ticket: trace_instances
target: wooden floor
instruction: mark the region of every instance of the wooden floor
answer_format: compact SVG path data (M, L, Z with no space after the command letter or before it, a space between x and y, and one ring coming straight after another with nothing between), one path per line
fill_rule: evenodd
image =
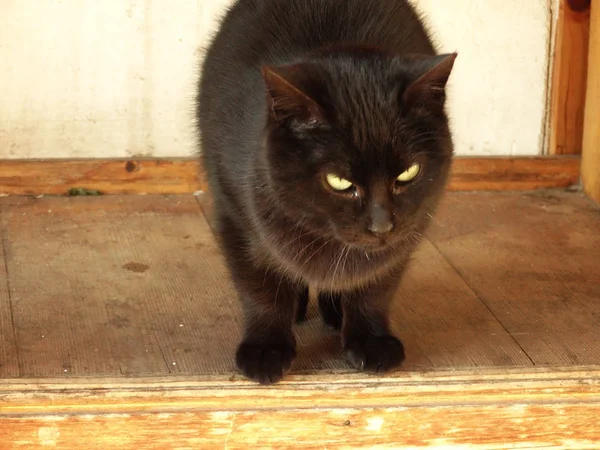
M154 387L179 381L203 384L218 379L220 396L231 386L260 390L244 380L234 371L233 354L241 334L242 315L202 206L203 199L190 196L144 196L54 197L36 198L0 197L3 257L0 262L0 414L20 421L34 401L26 395L13 404L14 394L51 381L58 387L49 398L72 383L87 383L89 389L119 384L121 378L133 393L140 382ZM547 191L532 193L449 193L395 298L394 326L407 349L407 360L400 372L383 378L362 376L360 383L439 376L448 382L448 374L476 373L500 379L503 373L574 373L594 389L586 394L600 395L600 295L600 208L577 192ZM313 308L308 321L297 328L300 354L288 383L261 393L272 392L298 384L351 379L353 373L340 357L340 338L325 328ZM234 428L227 417L223 436L216 434L226 445ZM586 429L600 439L600 425ZM5 426L6 439L18 439ZM592 434L578 444L591 441ZM57 403L48 399L46 407Z

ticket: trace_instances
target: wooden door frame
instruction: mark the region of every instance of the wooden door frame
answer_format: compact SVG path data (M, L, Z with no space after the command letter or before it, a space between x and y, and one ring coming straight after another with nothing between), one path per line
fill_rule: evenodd
M550 127L550 136L548 152L551 155L581 155L581 182L584 192L596 202L600 202L600 40L600 0L560 0L559 6L551 82Z
M587 87L583 136L581 177L584 191L589 197L600 203L600 0L595 0L591 8Z
M549 75L551 97L549 109L550 126L549 131L549 145L547 153L551 155L582 155L582 143L587 74L588 68L588 55L590 24L590 0L560 0L557 15L554 40L554 50L552 60L552 71Z

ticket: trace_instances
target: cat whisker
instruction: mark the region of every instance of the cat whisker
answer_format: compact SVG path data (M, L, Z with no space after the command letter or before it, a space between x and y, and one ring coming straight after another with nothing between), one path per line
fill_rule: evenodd
M351 248L348 246L347 246L344 260L342 264L342 272L340 273L345 273L346 265L347 261L348 262L350 255Z
M342 249L339 253L335 267L335 269L332 277L332 281L335 281L335 278L340 264L348 247L345 244Z
M301 267L302 268L310 261L313 256L314 256L322 249L331 242L332 242L332 239L327 239L322 245L309 256L307 260L305 260ZM317 238L313 243L316 242Z
M316 242L319 240L319 237L317 237L314 239L301 250L296 256L296 258L300 258L304 252Z

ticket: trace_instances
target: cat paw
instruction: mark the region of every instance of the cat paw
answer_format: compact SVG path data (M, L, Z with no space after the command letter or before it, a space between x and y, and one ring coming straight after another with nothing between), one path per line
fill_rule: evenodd
M266 385L275 383L281 380L286 372L288 372L296 355L294 346L282 342L275 343L257 344L259 343L242 342L238 348L236 355L236 364L246 377L261 384Z
M319 294L318 302L321 315L325 324L330 328L336 330L340 330L342 326L343 318L341 301L341 297L339 295L323 294Z
M360 339L352 340L345 345L343 353L346 361L356 369L361 371L376 372L385 372L400 365L405 359L404 347L398 339L390 335L383 336L370 336Z

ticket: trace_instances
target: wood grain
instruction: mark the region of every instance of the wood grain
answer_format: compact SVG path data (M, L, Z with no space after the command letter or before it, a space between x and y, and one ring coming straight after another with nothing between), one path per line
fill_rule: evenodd
M240 318L214 240L193 197L132 196L128 197L102 197L25 199L21 203L6 207L5 222L8 267L11 274L14 320L24 376L121 375L229 371ZM198 304L198 298L210 303L210 314L206 314L207 305ZM221 328L222 321L233 327Z
M596 1L592 7L591 18L591 30L589 52L589 66L587 90L585 117L584 138L582 160L582 179L584 190L591 198L600 204L600 6Z
M36 445L76 448L85 440L87 448L153 449L158 448L281 448L438 448L442 446L468 446L472 448L595 448L600 442L600 432L596 419L600 411L600 373L597 368L576 367L566 371L541 369L431 373L410 373L379 379L374 377L325 375L317 382L311 377L295 376L274 388L258 387L251 383L220 378L209 380L179 378L112 380L27 380L0 385L0 439L7 449L26 448Z
M588 65L588 52L590 28L590 1L560 0L556 33L552 83L550 138L549 154L564 155L570 155L581 154L582 150L583 129Z
M277 410L273 411L215 412L196 411L156 414L116 414L112 416L101 416L90 414L83 416L16 417L2 420L3 428L0 432L6 450L54 447L76 449L85 441L85 448L90 450L112 448L124 450L174 449L200 449L209 448L246 450L250 448L271 449L391 449L400 448L421 449L458 448L502 450L509 448L531 448L584 450L598 448L600 437L596 424L600 411L600 405L571 403L563 405L493 405L429 408L390 407L384 409L378 406L366 409Z
M180 194L208 190L204 172L195 159L176 160L139 160L135 161L113 160L61 160L27 161L0 160L0 194L29 195L49 194L65 196L71 188L81 188L100 191L105 194ZM566 187L578 184L580 169L580 159L575 157L457 157L453 164L449 190L453 191L476 190L527 190L545 188Z
M425 240L414 256L414 261L405 274L394 300L392 312L393 328L404 343L407 355L407 367L426 367L430 365L436 368L494 367L527 366L531 365L531 361L515 341L446 260L430 242Z
M448 196L442 206L429 236L439 250L521 346L536 365L553 366L580 364L598 364L600 360L600 274L598 268L600 249L600 209L583 195L555 191L523 195L493 195L486 193L465 193Z
M465 158L456 158L452 167L452 172L448 188L449 191L472 191L477 190L494 191L513 190L517 191L574 186L578 183L580 168L580 159L575 157L554 157L484 158Z
M0 204L0 378L19 376L18 357L15 332L13 326L9 277L5 260L6 248L5 239L5 233L3 221L3 211L2 204Z
M307 322L298 327L299 357L292 374L270 389L248 382L233 370L233 353L241 332L241 315L214 238L195 198L188 195L107 196L72 198L0 197L6 269L10 277L10 297L1 299L13 307L18 348L7 346L3 357L13 369L19 360L22 371L4 371L0 385L0 449L47 447L103 449L218 448L486 448L535 448L590 449L600 447L600 305L600 273L597 269L600 246L600 208L581 194L546 191L535 193L448 193L432 228L405 277L394 303L394 327L406 344L408 359L402 370L376 377L353 372L340 358L339 337L323 327L312 305ZM202 203L209 215L209 203Z
M532 363L514 340L488 311L485 306L433 245L426 238L414 255L412 264L406 272L392 304L392 328L404 343L407 355L404 367L410 369L463 367L528 366ZM212 201L209 193L197 197L208 222L212 222ZM339 350L339 343L336 336L328 334L328 352L333 359ZM321 321L313 304L308 315L310 324ZM314 357L315 352L311 350L300 355L300 360ZM313 342L308 348L319 348L318 340Z
M242 331L241 312L215 240L193 196L162 196L148 195L69 198L5 198L5 225L8 254L7 264L12 274L13 306L23 376L35 377L93 375L115 376L172 373L193 373L200 374L233 373L233 355ZM432 245L425 241L396 296L393 316L396 329L406 344L408 357L404 368L496 366L525 366L531 364L520 348ZM306 322L297 327L300 354L293 368L296 373L349 370L342 358L339 335L325 329L313 303Z
M81 188L99 191L106 194L138 194L142 193L153 194L173 194L192 193L205 188L205 181L196 161L191 159L102 160L79 160L0 160L0 194L31 195L47 194L64 195L72 188Z

